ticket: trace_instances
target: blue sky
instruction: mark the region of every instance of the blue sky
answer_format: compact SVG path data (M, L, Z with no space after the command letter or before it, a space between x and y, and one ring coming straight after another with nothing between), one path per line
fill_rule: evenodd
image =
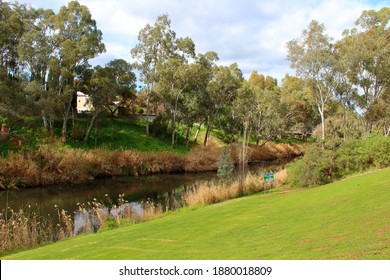
M286 42L299 36L313 18L325 24L328 34L334 38L339 39L343 30L354 26L354 22L361 14L363 10L372 9L377 10L386 6L390 6L390 0L371 1L367 0L296 0L292 1L278 0L239 1L235 0L113 0L106 1L95 0L78 0L81 4L85 5L90 9L92 16L97 22L98 27L103 33L103 38L107 51L90 62L94 65L103 65L114 58L122 58L133 63L130 52L137 42L137 33L148 23L153 24L158 15L167 13L172 21L172 27L180 38L188 36L194 40L197 53L204 53L208 51L216 51L220 59L219 64L226 66L236 61L246 77L248 77L252 70L275 77L279 80L287 73L294 76L294 71L289 68L289 64L286 60ZM19 0L20 3L29 3L36 8L49 8L58 11L61 6L65 5L70 1L64 0Z

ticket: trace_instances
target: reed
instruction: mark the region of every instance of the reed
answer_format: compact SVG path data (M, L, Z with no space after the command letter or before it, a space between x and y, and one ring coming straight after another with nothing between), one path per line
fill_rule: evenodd
M187 206L200 205L207 205L242 196L264 191L263 174L256 175L249 173L245 178L245 182L242 189L238 180L228 183L222 180L216 181L199 182L183 194L183 200ZM285 170L281 170L275 174L275 182L271 184L266 185L267 190L271 188L275 188L285 183L287 174Z
M58 217L59 221L55 224L50 217L41 217L28 206L27 210L22 209L15 211L11 209L7 209L0 213L0 234L1 250L2 254L15 249L25 249L33 247L37 245L53 242L62 239L73 236L73 224L71 216L67 214L65 210L58 210Z
M216 146L196 147L186 156L169 152L144 153L133 150L107 150L103 149L85 150L70 148L55 143L42 145L36 152L11 153L0 159L0 188L7 189L66 183L78 183L87 182L97 177L118 176L135 176L161 173L216 171L221 152L221 148ZM262 146L250 145L248 149L249 161L254 162L260 160L272 160L272 159L293 157L302 154L298 146L286 144L277 144L269 142ZM231 149L233 162L237 163L236 149Z
M141 204L141 211L136 209L133 204L129 204L124 198L124 194L121 194L114 205L107 196L107 203L94 199L86 203L78 203L79 208L77 214L84 219L82 227L76 228L73 217L67 213L64 209L60 209L56 206L57 217L41 217L38 212L31 211L30 205L26 211L22 209L15 211L11 209L4 210L0 215L0 235L1 255L16 249L27 249L41 244L45 244L68 238L78 234L83 234L97 231L102 228L115 228L124 220L133 223L137 223L151 220L160 217L163 213L163 209L160 204L156 204L149 200Z

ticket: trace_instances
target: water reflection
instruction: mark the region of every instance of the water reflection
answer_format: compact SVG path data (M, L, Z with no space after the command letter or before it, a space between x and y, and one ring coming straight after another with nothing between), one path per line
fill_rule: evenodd
M15 209L27 209L30 204L31 209L44 216L50 215L54 218L57 214L55 208L55 204L60 209L65 209L71 214L78 210L78 204L90 201L94 198L98 201L107 202L108 198L115 204L119 194L125 194L124 199L128 201L140 202L149 198L155 200L176 189L180 189L190 185L199 180L210 180L216 177L216 173L211 172L206 173L188 174L172 174L158 175L146 177L121 177L106 179L98 179L88 184L72 185L60 185L44 188L24 189L12 191L6 191L0 192L0 206L2 210L8 207Z
M121 177L106 179L98 179L88 184L72 185L60 185L41 188L27 189L0 192L0 209L5 209L9 207L12 209L30 209L42 216L50 216L53 220L58 216L55 204L60 209L64 209L74 217L74 227L75 233L81 232L88 227L94 230L100 225L93 217L89 211L79 211L79 203L87 203L93 199L103 204L105 213L115 217L122 211L130 209L136 213L142 214L143 209L141 203L148 200L159 203L163 210L174 209L181 208L183 203L179 197L183 190L192 185L197 181L206 180L211 180L217 177L215 172L203 172L205 173L168 174L143 177ZM284 166L289 161L285 161L263 162L259 162L250 166L249 171L256 173L277 170ZM127 201L127 203L118 203L117 199L119 194L124 194L123 200ZM122 206L116 209L111 207L114 204Z

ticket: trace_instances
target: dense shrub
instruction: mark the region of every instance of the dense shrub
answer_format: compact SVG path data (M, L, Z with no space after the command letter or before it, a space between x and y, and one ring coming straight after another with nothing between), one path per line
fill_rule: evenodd
M337 152L337 163L339 170L340 175L347 175L351 173L364 170L373 166L378 167L382 167L390 165L390 138L382 136L376 135L371 135L360 140L354 140L346 143L339 148Z
M324 149L319 146L313 146L307 149L303 157L289 166L288 171L289 177L289 181L292 185L305 187L325 184L330 182L335 179L357 172L363 171L373 167L385 167L390 165L390 138L378 135L369 135L361 139L351 140L342 144L338 147L334 149Z
M292 185L297 186L308 187L318 185L325 184L331 181L331 178L335 170L334 161L334 153L331 151L323 149L317 146L312 146L306 150L305 155L300 159L295 162L288 167L288 175L289 181Z

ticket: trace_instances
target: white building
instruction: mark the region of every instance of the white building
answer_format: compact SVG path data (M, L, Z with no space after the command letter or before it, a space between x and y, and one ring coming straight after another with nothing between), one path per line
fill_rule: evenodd
M81 92L77 92L77 112L80 113L85 112L89 112L91 111L93 107L91 102L90 101L90 97L87 95Z

